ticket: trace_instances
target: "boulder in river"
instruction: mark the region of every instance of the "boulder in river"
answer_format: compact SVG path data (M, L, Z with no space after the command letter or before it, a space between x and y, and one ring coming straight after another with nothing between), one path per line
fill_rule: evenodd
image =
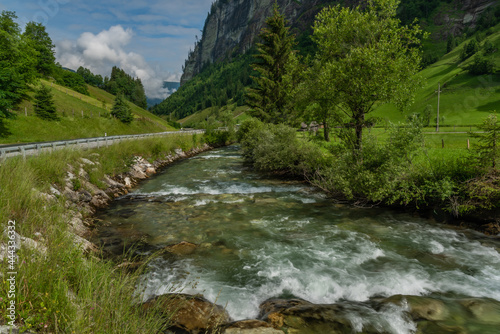
M143 309L146 311L154 307L159 307L169 324L169 329L175 331L182 331L195 334L200 333L212 332L218 328L231 322L232 321L227 312L222 306L214 304L199 295L194 296L186 294L168 294L154 297L143 304Z
M350 321L346 316L346 312L341 305L333 304L314 304L301 299L292 299L288 300L280 299L270 299L260 304L260 310L259 317L263 320L271 324L274 328L282 330L287 333L308 334L316 333L329 334L352 333L354 330ZM376 333L366 328L363 333Z
M500 331L500 302L493 299L487 298L470 298L468 299L464 299L460 301L460 304L466 308L469 312L473 314L476 319L484 323L499 325L499 333Z
M174 245L166 246L165 249L167 252L172 253L178 255L188 255L192 254L196 251L197 247L197 245L189 242L183 241L179 243Z
M257 320L243 320L241 321L233 322L226 327L222 333L225 334L283 334L285 333L281 330L273 328L269 323L263 321Z
M392 303L401 306L408 305L408 311L412 319L416 321L421 320L426 320L435 321L446 320L451 315L447 307L443 301L432 298L419 296L399 295L394 295L382 301L382 304Z

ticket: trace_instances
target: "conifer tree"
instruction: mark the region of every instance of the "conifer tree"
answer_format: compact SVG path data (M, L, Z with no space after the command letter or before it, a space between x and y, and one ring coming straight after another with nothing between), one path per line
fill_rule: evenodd
M256 61L252 64L255 71L260 75L252 78L256 87L248 89L247 94L247 102L251 108L251 114L265 122L278 123L286 122L288 117L287 113L286 90L283 79L287 72L288 68L287 64L294 55L293 47L295 44L295 38L290 33L284 16L279 13L278 5L275 3L273 10L273 15L266 20L266 26L262 31L260 35L262 42L257 44L259 53L255 55Z
M59 120L59 117L57 116L56 109L53 96L50 88L42 84L40 88L36 90L35 99L35 112L37 116L45 120Z
M484 120L482 124L477 127L481 130L481 133L471 133L471 136L478 138L479 142L477 151L479 154L479 162L484 166L489 166L496 170L497 166L497 162L500 158L500 121L499 123L496 115L491 114Z
M122 94L118 94L116 98L114 104L112 108L111 114L114 118L115 117L124 123L128 124L133 121L133 116L130 108L127 104Z

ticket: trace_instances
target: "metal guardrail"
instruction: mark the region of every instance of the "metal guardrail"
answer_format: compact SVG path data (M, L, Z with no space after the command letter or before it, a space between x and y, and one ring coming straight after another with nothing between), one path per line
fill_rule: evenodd
M125 140L138 139L143 138L160 136L179 135L200 134L205 132L205 130L194 130L184 131L170 131L158 133L155 133L132 135L106 136L102 137L97 137L64 141L45 142L30 144L24 144L16 146L0 147L0 158L2 159L19 155L23 155L24 158L28 155L38 154L44 151L60 149L69 147L94 148L98 148L102 146L107 146L120 141Z

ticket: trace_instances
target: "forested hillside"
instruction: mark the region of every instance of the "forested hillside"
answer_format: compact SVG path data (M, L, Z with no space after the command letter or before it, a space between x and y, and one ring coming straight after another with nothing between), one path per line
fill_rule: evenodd
M228 7L223 0L214 3L207 19L202 39L198 42L186 61L184 78L188 78L193 68L201 67L201 74L183 83L180 89L163 102L152 108L154 114L169 115L176 120L214 105L223 105L230 103L245 104L240 87L248 87L251 82L248 78L252 71L249 65L254 61L252 55L256 49L240 46L233 50L245 51L243 55L236 56L237 52L225 52L229 46L221 40L225 36L233 40L230 34L226 33L229 27L218 26L219 33L214 33L210 24L212 17L219 15L229 22L229 12L234 7ZM410 24L417 20L420 26L431 35L423 41L423 67L428 66L436 62L448 52L468 38L477 34L488 35L488 30L500 21L500 8L495 1L473 1L449 0L417 1L403 0L398 7L398 18L405 24ZM322 8L338 1L321 1L316 3L303 2L303 6L312 5L314 9L308 10L302 9L304 15L293 18L293 22L288 22L296 38L297 44L295 48L305 60L316 53L316 45L311 41L312 27L316 13ZM199 62L208 54L219 54L223 56L207 59L201 66ZM281 10L287 18L291 7L285 5ZM348 1L349 6L357 5L358 1ZM213 42L214 34L218 36L220 42ZM241 43L248 45L248 39L242 39ZM269 12L271 4L264 9ZM255 26L248 26L248 29L255 29ZM207 50L208 44L214 46ZM258 6L260 2L256 1L254 5ZM198 61L198 66L192 63ZM253 36L257 34L252 30Z
M88 70L81 68L76 72L63 68L55 62L54 46L50 37L41 23L28 22L23 31L17 22L17 17L14 12L2 11L0 18L0 142L7 143L41 141L119 134L157 132L171 129L165 121L145 110L146 98L141 81L130 76L120 69L113 68L109 79L94 75ZM120 97L116 100L115 95L120 95L132 102L124 102L118 107L116 101L122 101ZM112 94L102 91L99 87L104 88Z

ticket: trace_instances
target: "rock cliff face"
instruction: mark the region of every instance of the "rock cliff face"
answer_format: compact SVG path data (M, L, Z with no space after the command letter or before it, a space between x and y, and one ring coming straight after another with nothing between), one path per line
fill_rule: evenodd
M195 50L190 53L184 67L184 71L181 80L181 85L200 72L204 65L220 61L245 52L250 49L265 23L266 18L272 14L273 5L275 0L221 0L212 5L211 11L206 20L201 40L196 45ZM310 25L321 4L331 3L331 0L304 0L300 2L295 0L277 0L280 9L292 26L298 29L305 28ZM306 27L302 24L307 21Z
M271 15L273 6L275 0L219 0L214 3L206 20L201 40L196 44L194 51L190 52L185 64L181 81L181 85L199 73L206 64L211 64L245 52L250 49L265 23L266 18ZM434 24L442 28L433 34L433 38L444 39L451 33L459 35L467 25L473 25L487 8L497 4L499 0L453 0L451 5L434 16ZM292 30L299 33L312 25L315 16L324 5L340 3L336 0L277 0L281 11L292 26ZM354 5L364 1L361 0L342 1L343 4Z

